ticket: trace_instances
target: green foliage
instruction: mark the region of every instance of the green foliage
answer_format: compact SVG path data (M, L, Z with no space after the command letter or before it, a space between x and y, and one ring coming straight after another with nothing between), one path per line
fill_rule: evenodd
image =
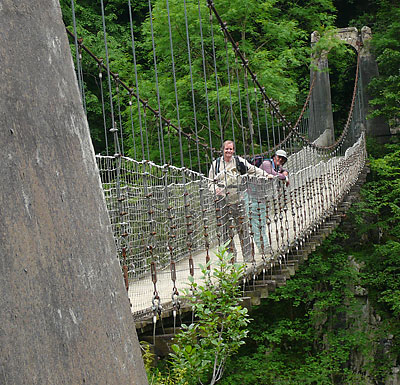
M143 360L146 372L148 375L151 371L153 366L154 359L154 355L151 351L150 345L149 343L144 341L140 341L140 348L141 346Z
M393 314L394 317L400 317L400 242L389 240L385 244L375 246L372 257L373 261L373 264L368 263L368 271L367 268L364 277L364 283L370 288L370 292L377 301L382 304L387 311ZM377 261L381 262L379 266L375 265Z
M400 157L400 150L398 145L389 145L385 148L379 147L381 154L388 154L379 158L371 158L370 162L371 174L371 179L365 186L362 192L363 200L357 203L352 211L356 223L359 227L359 235L370 233L375 230L379 234L374 236L373 241L377 236L380 237L379 233L384 233L386 239L394 237L398 239L400 235L400 167L399 163ZM376 143L371 146L377 147Z
M201 383L215 384L222 377L227 359L235 353L244 342L247 332L246 328L249 322L247 310L239 305L240 291L239 283L244 272L245 265L232 263L232 255L227 252L225 247L220 247L217 254L218 261L211 271L207 268L211 266L202 266L202 283L196 283L190 276L191 288L186 293L191 299L196 322L188 326L182 325L182 331L175 337L175 343L172 347L171 360L171 378L178 384L194 385Z
M286 285L275 292L252 314L254 321L250 326L249 340L240 357L235 357L235 361L228 368L227 378L221 383L230 384L332 384L339 378L343 383L348 383L353 374L343 370L350 358L352 352L360 348L365 336L348 333L344 328L343 314L350 308L357 314L359 310L355 304L351 287L357 280L357 276L340 244L346 240L343 234L337 233L326 241L320 252L314 254L309 260Z
M330 65L335 127L340 131L345 121L352 90L354 56L334 36L337 7L344 7L340 1L324 0L313 1L251 0L243 7L240 1L219 0L216 4L217 9L251 66L270 98L279 101L281 110L290 122L295 120L308 92L311 50L309 42L310 34L317 30L322 37L314 52L330 51L329 59ZM372 104L378 107L374 113L388 117L394 126L398 125L399 108L399 18L400 6L392 0L369 1L369 7L353 6L364 14L349 24L358 26L373 25L373 40L381 76L372 82L374 97ZM226 53L225 44L214 17L213 25L218 76L221 125L217 113L217 95L208 9L205 1L200 1L205 52L205 60L211 117L210 124L213 143L219 143L221 130L225 138L233 136L229 99L232 99L234 126L238 127L240 120L237 83L235 73L234 55L229 46ZM146 120L143 115L140 122L136 102L130 108L126 94L112 85L116 124L122 126L125 154L137 158L149 158L159 163L163 163L158 144L161 132L164 136L165 146L169 154L165 160L177 165L181 164L178 138L173 129L161 128L148 110ZM111 0L104 3L110 68L129 86L136 90L128 7L126 0ZM174 48L177 95L179 100L180 124L184 132L194 135L194 125L190 74L188 61L184 10L182 0L169 0L169 10L172 27L172 44ZM155 50L157 60L162 114L177 124L175 92L173 77L166 4L165 0L153 0L152 4ZM158 109L155 82L148 2L141 0L131 0L140 94L153 108ZM83 57L83 74L86 106L90 128L96 152L106 152L105 130L111 127L108 87L103 76L106 123L104 128L98 69L94 62L84 52ZM208 142L208 129L198 7L197 1L186 1L196 110L199 136L203 142ZM101 8L97 2L80 1L75 4L77 34L98 57L105 58ZM191 147L183 140L183 164L196 166L197 160L193 142ZM73 25L70 0L60 0L66 26L72 31ZM149 145L148 154L141 152L141 135ZM226 54L231 60L231 79L227 77ZM238 152L243 152L250 139L245 136L245 144L238 143ZM112 135L108 134L109 152L114 152ZM240 91L243 98L245 94L245 86L241 78ZM250 94L250 106L255 107L255 96ZM201 164L206 162L205 154L201 154ZM75 48L72 44L71 51L75 57ZM118 108L119 104L121 108L121 123ZM261 113L261 127L265 126ZM229 90L229 80L231 84L231 96ZM244 125L249 126L250 122L245 121Z
M358 229L357 236L367 240L367 251L362 258L365 265L364 284L368 287L371 297L375 299L381 310L398 318L400 314L400 208L400 146L395 144L378 147L375 143L370 143L370 148L377 148L376 155L380 152L382 156L378 158L371 158L370 162L371 172L371 179L364 186L362 192L363 199L354 206L351 212L353 220Z

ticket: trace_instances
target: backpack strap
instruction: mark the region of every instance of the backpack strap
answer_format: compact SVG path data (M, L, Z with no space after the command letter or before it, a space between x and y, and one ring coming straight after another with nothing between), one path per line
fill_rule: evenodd
M219 172L220 166L220 162L221 158L219 156L216 160L215 173L216 176Z
M247 167L244 163L240 161L238 156L234 156L236 164L236 168L239 172L242 175L247 173ZM217 175L219 173L220 167L221 158L219 156L216 160L215 169L215 175Z
M234 156L236 164L236 168L239 172L242 175L247 173L247 167L244 163L240 161L238 156L236 155Z
M273 159L273 158L269 158L271 159L266 159L271 162L272 169L277 172L279 172L279 168L281 167L277 166L276 165Z

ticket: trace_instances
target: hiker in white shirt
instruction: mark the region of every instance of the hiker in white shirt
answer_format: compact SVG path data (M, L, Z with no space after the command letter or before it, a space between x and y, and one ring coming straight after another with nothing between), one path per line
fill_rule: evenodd
M209 186L210 191L216 195L217 224L220 223L222 228L222 244L233 238L233 228L235 228L239 236L244 261L248 262L252 261L252 243L249 232L249 227L245 207L238 190L238 185L241 183L240 176L246 174L252 174L256 176L267 176L264 171L251 164L243 158L235 155L235 145L233 141L228 140L224 142L222 147L223 157L215 159L212 164L209 173L209 177L210 181ZM235 245L230 241L230 251L236 255Z

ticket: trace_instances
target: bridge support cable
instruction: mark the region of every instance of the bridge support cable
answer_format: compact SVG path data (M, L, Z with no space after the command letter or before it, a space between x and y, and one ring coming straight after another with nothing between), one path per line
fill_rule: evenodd
M240 125L242 136L243 150L243 154L246 158L246 149L245 142L246 144L245 135L245 130L243 114L242 108L241 91L240 92L241 87L239 77L239 66L236 54L235 57L235 70L237 85L238 94L239 108L240 118L240 122L239 127Z
M313 221L314 211L313 203L312 186L312 167L310 166L306 168L306 173L305 178L306 176L305 191L306 195L307 213L308 220L307 233L307 238L312 232Z
M203 27L200 0L197 1L198 8L198 12L199 28L201 47L202 69L204 85L205 98L206 106L207 128L208 132L209 145L210 157L209 155L210 163L210 167L213 167L213 163L212 161L214 156L213 147L212 133L211 129L210 106L208 87L207 78L207 72L205 52L205 47L203 33Z
M262 99L263 103L263 108L265 125L265 129L267 140L267 151L268 152L264 153L267 157L271 158L272 154L271 152L270 137L270 131L268 125L267 103L267 102L264 98Z
M172 37L172 31L169 6L169 2L170 1L166 0L167 14L168 18L168 22L169 38L171 58L172 70L174 88L176 108L176 115L177 125L179 129L178 131L179 145L181 167L184 167L183 147L182 140L182 132L180 124L180 116L178 96L176 77L175 64L173 44Z
M223 143L225 139L224 138L224 131L222 127L221 112L219 92L219 81L217 67L216 51L215 53L216 46L214 37L213 18L211 10L209 10L209 16L210 30L212 50L213 66L214 75L215 81L216 101L215 112L217 123L219 128L220 134L220 142Z
M81 63L82 59L82 54L80 46L78 45L77 32L76 22L75 7L75 3L74 5L75 0L71 0L71 7L72 15L73 27L75 38L74 45L75 43L75 51L76 67L76 71L78 82L79 87L81 95L82 102L84 109L85 113L87 113L85 92L82 67Z
M147 116L147 106L145 105L143 109L143 120L144 122L143 127L143 131L145 135L145 148L147 152L146 156L147 157L143 159L150 159L150 153L149 138L149 134Z
M120 90L118 81L116 79L115 84L115 90L117 101L118 122L119 130L120 138L119 136L121 150L121 154L125 154L124 147L124 140L122 122L121 112L120 95ZM119 75L117 78L118 79Z
M106 28L104 11L104 7L103 0L101 0L102 23L103 29L103 37L105 50L107 75L108 87L110 103L111 125L110 132L114 133L114 143L115 149L114 154L121 154L119 146L118 135L116 135L117 129L115 123L113 97L111 81L111 75L109 63L108 46L107 41Z
M133 148L133 158L136 159L137 159L137 155L136 138L135 130L133 120L133 110L132 103L133 105L132 99L132 95L133 94L129 93L129 100L128 104L129 106L129 110L131 125L132 138Z
M100 96L102 109L103 125L104 130L105 146L106 155L109 156L108 133L106 120L105 105L104 100L103 79L102 66L98 64L98 75L100 87Z
M193 110L193 118L195 130L196 149L196 153L198 162L198 170L201 174L202 171L200 158L200 154L198 138L198 126L196 108L195 94L194 90L193 77L192 65L191 52L191 47L189 34L188 21L187 13L186 0L184 0L184 9L185 23L186 39L188 55L188 60L190 77L191 89L192 102ZM190 144L190 141L187 143Z
M235 129L234 117L233 108L232 96L231 77L231 71L229 62L228 45L227 39L225 35L224 34L225 51L226 63L229 92L229 101L230 115L231 125L232 135L232 139L236 144Z
M260 147L259 150L260 153L263 153L263 149L262 142L261 133L260 120L258 104L258 97L257 88L254 88L254 96L256 111L257 124L259 147ZM254 153L253 156L254 158Z
M207 76L207 71L205 49L203 30L203 26L201 9L200 0L198 0L198 9L199 27L201 46L201 51L203 75L205 95L207 123L210 151L210 167L215 175L214 161L213 163L215 154L213 150L213 138L211 126L210 107L208 87ZM214 197L213 201L215 213L217 233L216 233L218 245L221 247L223 235L223 221L225 221L224 216L229 214L224 213L219 204L216 192L216 186L214 183L213 188ZM208 227L204 219L204 232L206 243L206 252L205 259L206 264L207 266L211 259L209 252L209 242L208 244L209 236Z
M124 153L123 140L123 132L120 106L118 74L113 77L117 98L118 116L119 122L120 138L118 136L118 129L116 123L114 112L112 87L111 84L111 79L108 50L106 29L104 9L103 1L101 0L101 6L103 29L103 33L106 61L108 86L110 102L111 122L111 127L110 131L113 135L115 152L114 151L114 156L116 163L116 174L115 183L116 199L118 218L118 224L117 231L115 231L116 238L117 250L119 253L127 292L129 289L128 273L129 269L127 265L127 255L129 231L129 226L126 218L129 213L127 206L127 196L122 191L126 192L125 181L121 180L122 158ZM121 137L121 144L119 143Z
M225 198L221 198L221 196L215 195L216 213L220 220L220 227L221 232L219 235L219 244L226 242L226 226L229 225L229 236L230 240L229 245L229 251L236 256L236 250L234 240L233 241L234 235L235 222L239 221L239 228L243 228L243 223L244 217L239 214L239 218L233 218L232 207L230 197L231 192L227 189ZM214 36L213 15L210 9L209 12L209 18L211 42L212 47L213 69L215 82L216 102L214 102L214 110L220 134L221 147L225 141L225 133L222 124L220 99L219 88L219 79L217 67L216 46ZM225 171L225 161L222 147L222 153L218 160ZM224 185L228 186L227 172L225 175ZM242 250L244 250L243 238L241 237L240 241ZM216 154L212 154L212 161L213 161ZM243 207L239 207L239 212L242 211ZM236 182L229 182L238 184L237 183L237 179Z
M187 190L188 185L185 172L184 171L185 163L184 165L183 147L181 129L179 131L179 144L182 173L182 182L183 188L182 192L183 196L183 209L184 220L186 227L185 239L186 238L187 253L189 257L189 266L191 265L192 255L192 242L191 238L192 232L191 228L192 224L192 216L190 212L190 204L188 200L188 196L189 194ZM176 77L174 53L172 37L172 30L169 5L168 0L166 0L167 11L168 19L169 39L171 54L172 71L174 84L177 124L180 129L181 127L179 109L179 104ZM174 308L173 315L174 313L174 327L175 329L176 316L176 312L179 306L178 297L178 291L176 288L176 272L175 263L171 250L171 278L173 282L173 289L172 300ZM189 150L189 156L190 166L192 166L191 161L191 155ZM170 216L173 208L171 205L169 208ZM188 52L190 52L190 46L188 43ZM170 229L173 231L176 226ZM176 234L174 234L175 238Z
M248 205L248 213L249 229L251 237L250 239L252 255L251 256L253 267L253 271L255 271L254 234L253 224L257 226L253 218L256 216L255 210L259 208L258 198L256 199L257 205L251 204L252 199L252 190L256 189L257 181L253 178L251 179L246 179L246 183L245 187L246 189L247 199L250 201ZM247 111L247 123L248 125L247 129L250 135L250 144L249 153L251 152L252 159L255 159L255 153L254 144L255 140L253 112L251 110L247 70L245 66L243 72L243 77L245 93L245 99ZM258 109L258 105L256 102L256 110L257 122L259 116ZM246 147L247 141L242 144ZM261 146L261 142L259 145Z

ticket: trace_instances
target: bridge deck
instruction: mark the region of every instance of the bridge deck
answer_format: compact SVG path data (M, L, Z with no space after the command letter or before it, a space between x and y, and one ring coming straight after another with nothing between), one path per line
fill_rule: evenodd
M132 312L138 314L145 309L149 312L152 305L152 299L154 291L154 286L149 276L130 281L128 295L130 299ZM171 279L171 272L169 266L161 270L157 271L157 281L156 286L162 305L172 302L173 283ZM176 286L180 294L184 293L182 289L189 288L189 268L188 259L184 259L176 263ZM254 262L247 263L248 268L252 268L256 263L256 266L262 266L265 262L270 263L273 255L277 255L277 241L274 235L272 238L272 248L268 247L263 258L262 254L255 245L254 247L255 253L254 258ZM195 281L200 282L201 274L200 264L205 265L206 261L206 250L192 254L194 265L194 277ZM293 219L291 214L287 212L289 228L289 242L291 245L294 241ZM244 263L238 235L235 235L234 240L237 253L237 261ZM217 259L216 255L217 247L215 247L208 252L212 263L214 263ZM271 230L271 234L275 235L276 226L273 222L270 226ZM278 230L281 226L278 222ZM285 238L287 244L287 237Z
M348 194L344 196L337 210L327 219L326 224L321 226L317 233L320 233L317 245L340 223L343 213L347 211L353 201L358 198L360 188L364 182L369 171L368 166L365 166L357 182L352 187ZM129 296L133 304L132 311L137 313L142 309L149 306L153 288L149 281L143 280L140 282L136 282L136 285L132 285L129 290ZM171 297L168 293L172 293L172 283L170 279L170 271L167 269L161 273L163 277L158 287L160 291L162 300L164 304L171 302ZM187 260L177 263L177 287L188 287L188 271ZM196 268L194 276L199 280L201 272L198 266L205 263L205 253L198 253L193 256ZM314 249L311 245L303 244L303 251L299 251L303 258ZM261 254L258 252L255 257L258 264L262 264L263 260ZM212 260L216 261L215 253L209 253ZM238 252L238 261L242 260L241 252ZM268 261L271 257L271 253L264 258ZM239 240L236 235L235 241L237 245ZM274 241L272 251L277 244ZM142 318L144 320L149 318L148 315ZM138 323L143 327L144 323ZM299 255L296 251L294 255ZM136 318L140 320L141 316ZM137 298L141 299L140 303Z
M247 263L248 273L250 277L254 269L259 273L264 265L267 269L278 262L299 242L300 243L328 218L357 181L365 163L363 156L357 156L365 151L360 139L351 151L344 156L335 157L326 162L322 161L292 174L290 186L282 191L283 186L276 180L270 194L264 197L271 202L266 202L266 206L270 208L267 212L271 221L266 224L264 238L270 241L271 247L266 247L264 257L254 244L254 260ZM151 274L149 270L143 277L130 279L128 293L134 318L138 321L151 318L152 312L152 304L155 288L151 278ZM171 308L173 289L170 266L162 268L157 266L157 273L156 290L163 308ZM184 290L189 288L189 267L188 254L181 260L176 262L176 280L175 284L179 294L183 294ZM201 278L201 271L199 264L206 264L206 251L204 246L203 252L198 250L192 254L194 266L194 278L198 283ZM244 262L240 247L239 236L235 235L234 240L237 252L237 262ZM212 263L216 261L216 254L215 239L209 239L215 246L208 252Z

